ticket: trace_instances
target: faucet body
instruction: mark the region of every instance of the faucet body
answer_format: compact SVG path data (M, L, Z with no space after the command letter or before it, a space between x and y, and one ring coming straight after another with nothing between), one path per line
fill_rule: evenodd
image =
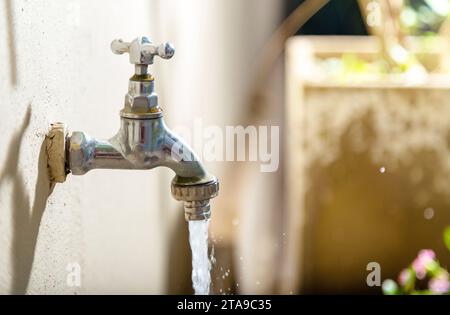
M164 122L161 108L158 105L157 95L154 91L154 78L147 73L147 66L153 62L153 55L158 55L169 59L174 53L173 47L167 44L154 47L147 38L143 37L137 39L131 43L125 43L120 40L112 42L113 52L117 53L130 52L130 61L135 63L135 75L130 78L128 92L125 97L125 105L120 114L121 118L121 125L117 134L108 140L98 140L81 131L74 131L67 140L67 167L73 175L82 175L93 169L126 169L143 170L163 166L172 169L176 175L172 181L171 190L174 198L184 202L186 220L202 220L210 218L210 211L209 200L217 195L219 187L217 179L208 173L191 148L183 141L168 129ZM154 52L150 59L149 52Z
M205 169L189 146L180 139L168 129L162 117L151 119L132 119L121 117L121 126L117 134L108 140L98 140L91 137L86 133L78 131L73 132L69 141L70 148L69 153L69 166L73 175L82 175L93 169L152 169L159 166L164 166L173 170L183 183L200 184L210 179Z

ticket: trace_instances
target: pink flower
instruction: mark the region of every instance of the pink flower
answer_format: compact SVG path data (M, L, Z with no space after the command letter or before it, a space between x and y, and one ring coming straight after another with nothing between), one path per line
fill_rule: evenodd
M449 276L447 272L441 272L435 277L430 280L428 285L430 290L434 293L438 294L442 294L447 293L450 289L450 284L448 275Z
M411 277L411 271L408 269L403 269L399 275L398 280L398 281L401 286L405 286L410 279Z
M435 254L433 250L428 249L424 249L419 252L419 253L415 260L413 261L412 266L415 272L418 279L424 279L426 274L426 268L429 263L433 262L435 258Z

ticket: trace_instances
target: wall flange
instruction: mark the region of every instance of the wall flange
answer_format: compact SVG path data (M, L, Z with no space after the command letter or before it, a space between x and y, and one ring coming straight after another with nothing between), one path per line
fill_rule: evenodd
M66 161L66 142L67 132L65 124L57 122L50 125L50 129L46 137L46 144L47 166L48 173L49 179L51 183L63 183L66 179L67 172Z

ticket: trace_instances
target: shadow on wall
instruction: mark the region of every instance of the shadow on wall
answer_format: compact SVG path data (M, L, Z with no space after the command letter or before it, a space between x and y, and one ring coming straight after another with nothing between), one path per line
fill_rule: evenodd
M13 15L12 0L5 0L5 8L7 23L8 41L9 53L10 75L10 80L12 85L15 86L17 85L17 72L16 67L17 63L16 45Z
M24 134L30 122L31 112L31 105L29 105L20 130L15 134L10 143L4 168L0 174L0 187L4 182L8 180L12 181L11 212L12 210L13 226L12 245L11 249L12 263L13 268L11 293L16 294L24 294L27 287L33 262L36 243L40 223L51 189L47 173L47 166L45 150L45 141L41 144L38 163L38 174L35 191L35 199L30 210L30 198L25 188L24 184L23 175L18 166L20 150Z

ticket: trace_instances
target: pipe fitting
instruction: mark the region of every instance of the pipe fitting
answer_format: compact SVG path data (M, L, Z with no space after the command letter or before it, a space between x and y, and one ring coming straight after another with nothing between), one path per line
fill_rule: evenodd
M184 201L185 219L187 221L202 220L206 220L210 218L211 216L210 203L210 199L205 199L207 200L195 201Z
M197 220L204 220L209 219L211 215L210 206L210 200L218 195L219 187L219 182L215 177L211 176L211 181L201 184L185 185L187 184L179 184L177 176L172 182L171 191L174 199L184 202L185 217L186 221Z
M51 183L61 183L66 180L66 176L68 172L68 168L66 164L66 151L67 133L66 126L62 123L54 123L50 125L50 129L46 137L46 144L47 166L49 179Z

